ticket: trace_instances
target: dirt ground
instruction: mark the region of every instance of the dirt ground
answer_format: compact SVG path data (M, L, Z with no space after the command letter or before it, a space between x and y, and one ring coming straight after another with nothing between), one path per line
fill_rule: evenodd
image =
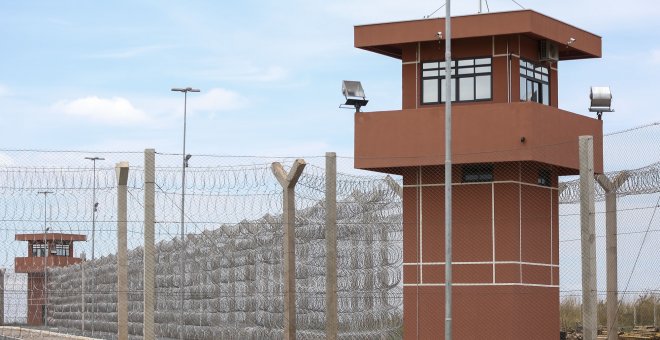
M24 340L61 340L65 339L70 340L96 340L93 338L85 337L63 334L45 330L39 330L20 327L0 326L0 340L15 340L19 339Z

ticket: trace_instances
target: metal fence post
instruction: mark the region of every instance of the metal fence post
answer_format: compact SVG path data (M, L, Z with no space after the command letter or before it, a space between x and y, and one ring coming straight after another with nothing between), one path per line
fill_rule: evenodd
M595 205L594 188L595 190L594 179L593 136L579 136L580 187L581 240L582 252L582 304L583 340L596 340L597 334L597 295L596 272Z
M604 175L600 175L596 176L596 180L605 192L606 216L606 268L607 272L606 276L607 304L607 322L608 340L618 340L618 322L617 318L618 302L617 267L618 269L617 250L617 191L625 182L630 175L625 171L620 173L611 181Z
M119 340L128 340L128 283L127 228L127 184L129 168L128 162L121 162L116 164L115 168L117 177L117 228L118 242L117 265L117 328Z
M296 159L288 174L279 162L272 163L272 172L283 188L283 225L284 229L283 238L283 258L284 284L284 340L296 340L296 312L295 291L296 287L295 270L295 187L306 164L303 159Z
M338 324L338 308L337 285L337 213L336 180L337 174L336 153L332 152L326 152L325 189L325 208L326 214L325 218L326 264L326 313L325 317L326 321L326 340L337 340Z
M143 270L144 274L143 285L144 296L143 329L143 340L155 340L154 324L155 280L155 149L145 149L144 170L145 171L144 178L144 239Z

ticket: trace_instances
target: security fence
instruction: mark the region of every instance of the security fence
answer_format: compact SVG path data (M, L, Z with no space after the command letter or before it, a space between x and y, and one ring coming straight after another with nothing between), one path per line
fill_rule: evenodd
M0 334L15 336L15 327L97 338L117 338L122 293L126 293L127 331L131 338L142 338L144 326L153 322L154 336L163 339L279 339L292 328L299 339L325 339L333 308L328 295L336 291L336 335L342 339L398 339L405 332L423 338L425 322L442 323L444 303L444 175L441 167L419 166L404 170L382 169L372 172L353 169L354 158L337 157L337 173L325 171L329 156L277 157L195 155L184 161L183 155L154 152L115 152L0 150L0 243L0 266L4 268L4 325ZM454 285L456 335L469 327L489 332L503 325L516 325L489 333L495 338L512 338L528 326L540 333L559 333L554 324L547 328L543 319L560 317L562 328L576 328L580 322L581 272L579 181L563 167L548 167L532 162L454 167ZM660 213L660 178L659 123L604 136L604 174L610 181L625 172L625 179L616 191L618 219L619 326L626 327L657 322L657 298L660 294ZM605 190L596 183L596 205L599 323L605 325L606 274L605 259ZM119 223L126 222L127 262L127 292L118 287ZM120 217L117 163L128 161L126 219ZM153 267L145 259L145 233L152 207L154 228ZM287 219L294 215L293 258L287 256ZM145 315L148 291L144 282L153 282L154 315ZM336 257L329 239L329 215L336 215ZM287 209L286 185L293 187L295 209ZM304 159L299 178L291 182L297 159ZM327 179L336 177L336 194L328 196ZM327 272L336 258L336 290ZM558 152L554 145L541 150L551 156ZM538 322L518 323L533 314ZM332 209L328 197L336 199L336 213ZM577 141L568 141L565 146L577 148ZM295 270L284 270L293 262Z

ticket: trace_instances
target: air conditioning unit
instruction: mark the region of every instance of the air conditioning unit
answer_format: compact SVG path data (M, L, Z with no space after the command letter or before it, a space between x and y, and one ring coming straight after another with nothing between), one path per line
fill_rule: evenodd
M542 61L558 61L559 56L558 55L558 48L556 44L547 40L540 40L539 43L539 59Z

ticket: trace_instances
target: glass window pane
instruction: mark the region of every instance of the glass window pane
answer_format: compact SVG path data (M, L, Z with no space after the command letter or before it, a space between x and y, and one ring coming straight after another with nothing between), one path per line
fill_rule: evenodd
M519 60L520 64L521 67L525 67L526 66L526 62L521 59Z
M527 100L526 89L526 79L522 77L520 77L520 96L519 96L521 101L525 101Z
M431 71L423 71L423 77L437 77L439 74L438 70L435 70Z
M438 79L424 79L423 82L423 94L422 103L438 103Z
M430 62L426 63L423 63L423 69L427 69L438 68L438 62Z
M490 65L491 63L491 59L489 58L481 58L479 59L475 59L475 64L478 65Z
M459 78L459 90L460 92L459 101L467 101L474 100L474 93L475 79L472 77L469 77L465 78Z
M547 75L543 75L542 78L543 81L548 82L548 76Z
M441 100L442 102L446 101L446 83L447 82L443 81L441 83ZM451 97L452 101L456 101L456 80L455 78L451 80L452 86L452 93Z
M474 65L474 59L468 59L466 60L459 60L458 62L458 66L470 66Z
M539 83L533 82L531 82L533 86L531 100L535 102L540 102L539 89Z
M542 80L542 75L540 73L536 72L535 74L535 78L540 80L541 78Z
M527 70L527 76L532 77L534 76L534 72L531 70Z
M491 76L489 75L487 76L477 76L476 79L476 91L475 99L490 99L491 97Z
M476 67L475 70L476 73L490 73L491 71L491 67L489 66L484 66L480 67Z
M543 104L548 105L549 105L549 87L547 84L543 84L542 87L542 92L541 96L542 98Z
M526 80L526 93L527 91L526 101L528 101L532 100L533 94L533 88L532 86L533 82L529 80Z
M458 70L459 74L470 74L474 73L474 68L470 67L466 68L459 68Z
M443 77L446 75L445 69L442 69L441 67L440 72L440 76L444 76ZM451 69L451 74L454 75L456 74L456 69L454 68Z
M545 67L541 67L541 72L544 74L548 74L548 69Z

